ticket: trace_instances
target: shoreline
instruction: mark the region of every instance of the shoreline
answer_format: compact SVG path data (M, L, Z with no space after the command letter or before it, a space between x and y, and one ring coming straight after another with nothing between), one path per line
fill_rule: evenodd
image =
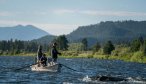
M131 56L119 56L105 55L93 55L85 53L80 54L82 55L77 55L75 56L71 55L67 55L57 56L60 58L90 58L88 59L92 58L96 59L100 59L103 60L101 59L106 60L119 60L127 62L131 62L142 63L146 63L146 56L142 56L142 58L136 58L136 59ZM0 55L1 56L36 56L36 53L30 53L24 54L23 52L23 54L9 55L11 54L5 55ZM47 57L52 57L49 55L47 55Z

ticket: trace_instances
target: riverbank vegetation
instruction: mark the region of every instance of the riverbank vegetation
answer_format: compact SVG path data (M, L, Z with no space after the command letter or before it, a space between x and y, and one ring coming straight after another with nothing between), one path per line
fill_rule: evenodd
M110 59L127 61L134 62L146 63L146 40L145 40L141 37L138 38L129 42L125 42L117 44L115 44L110 41L108 41L105 43L104 44L97 42L93 45L88 45L88 40L85 38L84 38L79 42L69 42L65 36L66 35L61 35L52 41L52 43L51 43L45 44L40 44L36 42L28 41L12 40L4 41L0 41L0 55L3 56L15 55L20 56L36 56L36 53L39 45L42 45L43 47L43 51L48 55L46 56L50 56L51 46L51 44L54 42L55 42L58 44L58 48L61 53L62 51L62 55L59 57L72 58L89 58L106 59Z
M91 47L86 50L83 49L85 49L84 46L88 47L85 43L85 46L83 42L79 43L73 43L69 45L68 51L64 51L63 54L66 58L67 56L70 57L83 57L90 58L105 59L109 59L120 60L134 62L146 63L146 40L145 40L141 37L140 37L136 39L131 41L131 42L117 44L113 44L111 41L106 42L105 44L101 45L97 42L94 46Z

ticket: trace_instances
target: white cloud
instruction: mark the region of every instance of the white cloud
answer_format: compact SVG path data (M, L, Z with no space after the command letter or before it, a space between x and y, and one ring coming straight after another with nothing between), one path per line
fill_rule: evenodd
M46 16L50 14L51 13L53 13L59 15L72 14L81 15L96 16L130 16L128 17L133 16L146 16L146 12L138 12L124 11L108 11L104 10L106 11L91 10L79 10L65 9L58 9L56 10L41 11L33 11L32 10L31 15L36 16L34 15L42 16ZM30 15L30 12L25 12L27 11L23 12L14 11L16 12L1 11L3 12L0 12L0 16L5 16L20 15L25 14L26 15Z
M72 13L76 14L80 14L94 16L146 16L146 12L138 12L124 11L105 11L91 10L75 10L63 9L60 9L52 11L56 14L61 14L59 15L66 14L74 14Z
M24 25L30 25L28 24L33 25L41 29L46 31L51 34L56 35L68 34L77 28L79 25L69 24L53 24L41 23L27 22L19 21L11 20L13 21L8 20L10 21L4 20L0 20L0 25L3 26L15 26L19 24Z
M57 35L68 34L78 27L78 25L62 24L35 24L38 26L44 30L45 30L52 34Z
M6 16L11 16L13 14L9 12L0 12L0 16L3 16L1 17Z
M136 12L120 11L90 11L86 10L88 11L81 11L80 13L89 15L98 16L146 16L146 13Z
M63 9L60 9L52 11L56 14L60 14L58 15L63 14L69 14L70 12L70 14L79 12L77 10L73 10Z

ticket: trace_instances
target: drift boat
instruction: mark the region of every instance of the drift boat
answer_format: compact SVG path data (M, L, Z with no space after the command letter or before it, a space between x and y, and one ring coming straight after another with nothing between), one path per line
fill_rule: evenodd
M31 70L34 71L46 71L53 72L57 72L61 70L61 64L57 63L52 64L48 63L47 66L41 66L43 65L39 66L37 65L39 64L33 65L31 66Z

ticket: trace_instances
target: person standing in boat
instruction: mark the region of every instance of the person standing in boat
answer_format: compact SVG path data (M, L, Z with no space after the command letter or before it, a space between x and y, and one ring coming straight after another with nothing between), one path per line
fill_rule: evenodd
M38 48L37 55L37 61L38 65L41 63L38 63L42 60L40 60L43 54L42 52L42 48L41 44Z
M57 42L53 43L53 46L51 52L52 60L53 62L57 62L58 54L61 55L60 51L59 53L57 49L56 50L57 43L55 43Z

